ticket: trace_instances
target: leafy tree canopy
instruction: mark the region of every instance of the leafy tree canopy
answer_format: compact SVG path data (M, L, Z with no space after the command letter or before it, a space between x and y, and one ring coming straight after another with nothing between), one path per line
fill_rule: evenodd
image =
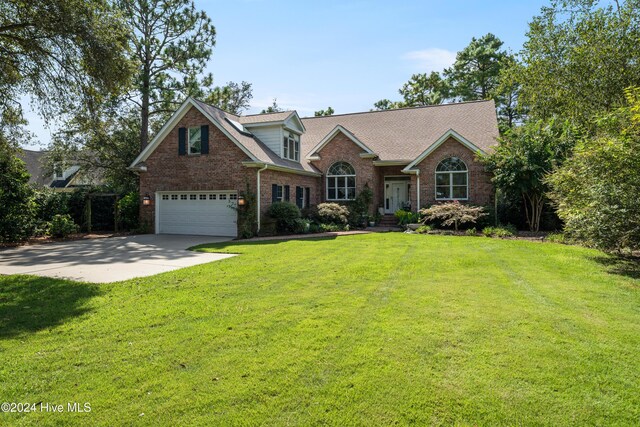
M274 98L272 103L273 104L261 111L262 114L269 113L281 112L285 110L277 104L277 100L278 99Z
M542 8L541 14L535 17L530 24L527 41L521 54L523 64L516 76L522 86L521 101L529 107L533 116L544 119L555 116L571 119L588 128L593 128L593 118L603 112L608 112L624 104L624 88L640 83L640 3L636 0L618 1L604 5L600 2L589 0L553 0L550 6Z
M12 108L16 114L21 112L19 97L27 94L33 97L45 119L51 119L62 113L72 111L78 108L91 108L93 103L103 94L119 93L128 82L132 71L127 56L126 32L124 22L108 0L40 0L36 1L4 0L0 5L0 109Z
M318 117L323 116L330 116L334 114L335 112L333 108L329 106L326 110L322 110L316 111L314 112L314 116Z

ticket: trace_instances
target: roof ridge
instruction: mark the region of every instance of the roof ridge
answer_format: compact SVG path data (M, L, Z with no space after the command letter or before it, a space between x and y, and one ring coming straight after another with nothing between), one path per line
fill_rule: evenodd
M356 112L349 113L335 114L328 116L316 116L300 117L304 120L309 119L319 119L335 117L340 116L345 116L365 114L376 113L386 113L390 112L407 110L424 109L437 107L454 106L477 103L495 102L492 98L487 100L479 100L456 102L431 105L397 108L393 109Z
M245 117L262 116L276 114L288 113L292 114L291 113L298 112L295 110L286 110L282 111L272 112L267 113L263 113L249 114L241 117Z

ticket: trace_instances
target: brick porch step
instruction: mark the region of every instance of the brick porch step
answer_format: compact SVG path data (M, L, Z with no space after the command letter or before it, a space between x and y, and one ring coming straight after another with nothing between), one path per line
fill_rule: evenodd
M380 226L387 227L397 226L398 222L397 217L396 219L395 215L391 215L387 214L382 217L378 225Z

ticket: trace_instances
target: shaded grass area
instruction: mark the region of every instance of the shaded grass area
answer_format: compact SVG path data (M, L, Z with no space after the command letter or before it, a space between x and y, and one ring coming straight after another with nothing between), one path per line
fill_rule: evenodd
M281 242L227 243L197 247L204 251L241 253L238 257L142 279L100 286L22 276L0 277L0 321L3 327L0 344L0 401L47 402L91 402L91 414L0 414L3 424L28 425L432 425L634 425L640 420L640 292L637 278L608 271L601 253L579 247L477 238L410 235L391 233Z

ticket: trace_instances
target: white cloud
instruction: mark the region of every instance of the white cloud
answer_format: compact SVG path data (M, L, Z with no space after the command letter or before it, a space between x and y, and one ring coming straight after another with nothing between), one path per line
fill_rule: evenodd
M456 52L449 51L444 49L436 48L431 48L422 50L408 52L402 55L402 59L413 62L418 69L422 72L441 71L454 63L456 55Z

